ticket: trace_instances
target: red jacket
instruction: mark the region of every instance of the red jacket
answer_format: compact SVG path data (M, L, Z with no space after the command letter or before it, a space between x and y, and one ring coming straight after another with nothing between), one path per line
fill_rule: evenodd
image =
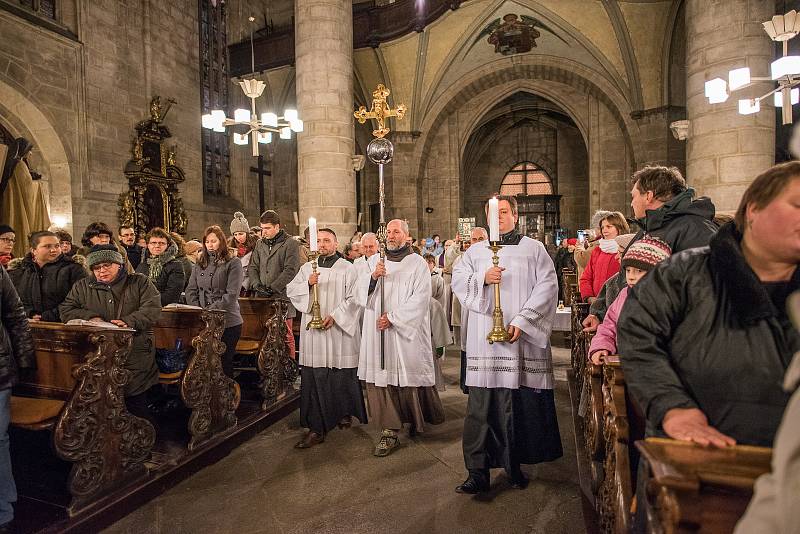
M593 249L593 250L588 264L581 276L579 285L581 297L584 300L590 297L596 297L607 280L618 273L620 268L620 263L616 260L616 255L603 252L599 246Z

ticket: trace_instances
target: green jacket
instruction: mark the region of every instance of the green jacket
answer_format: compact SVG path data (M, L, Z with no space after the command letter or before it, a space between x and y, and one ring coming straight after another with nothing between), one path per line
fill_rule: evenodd
M133 340L132 349L124 367L130 372L128 383L125 388L125 396L131 396L143 393L158 382L158 370L155 359L153 325L158 321L161 311L161 301L159 292L148 278L141 274L126 274L110 286L99 282L93 276L77 281L59 308L61 317L64 322L74 319L89 320L97 316L106 321L120 319L136 331ZM122 309L117 317L117 310L119 301L122 300Z
M274 239L263 238L258 241L251 256L247 272L251 290L258 296L270 297L285 301L288 306L288 318L294 317L295 311L286 294L286 286L295 276L300 268L300 244L281 229Z

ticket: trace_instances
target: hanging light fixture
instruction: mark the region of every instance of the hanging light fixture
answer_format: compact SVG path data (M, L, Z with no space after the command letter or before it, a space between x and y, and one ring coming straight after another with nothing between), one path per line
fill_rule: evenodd
M251 100L250 110L242 108L234 110L233 118L228 118L223 110L213 110L209 113L201 116L202 127L218 132L224 132L227 127L247 127L241 131L233 133L233 140L235 145L252 145L252 156L259 156L259 144L268 144L272 142L273 133L278 133L281 139L291 139L291 132L299 133L303 131L304 127L303 121L299 118L297 110L291 109L285 109L283 117L271 112L262 113L259 117L256 111L256 99L260 97L266 86L263 81L255 79L246 79L238 82L245 96ZM254 64L253 30L251 25L251 66L253 75L255 71ZM254 24L255 18L251 16L248 20Z
M752 77L749 67L738 68L728 72L728 80L718 77L705 82L705 95L711 104L724 103L733 92L748 87L754 82L763 82L770 81L777 82L777 87L760 97L738 100L739 114L755 114L761 109L760 102L772 96L776 107L782 108L782 124L789 124L793 123L792 106L800 101L800 91L797 87L800 83L800 56L788 54L788 42L800 33L800 15L794 9L782 15L776 15L762 25L772 41L783 43L783 56L770 63L770 77Z

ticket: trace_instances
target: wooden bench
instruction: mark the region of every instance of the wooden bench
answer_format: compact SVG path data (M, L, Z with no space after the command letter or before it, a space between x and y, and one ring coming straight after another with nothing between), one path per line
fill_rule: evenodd
M639 503L647 508L648 530L670 534L702 532L712 534L730 533L744 513L753 493L753 486L758 477L770 471L772 449L752 446L736 446L724 449L702 446L669 439L649 438L636 444L646 468L646 503Z
M150 457L155 440L155 431L150 422L127 413L123 392L128 376L124 363L130 351L133 334L131 330L81 326L67 326L59 323L31 322L37 366L35 373L24 375L13 390L11 424L29 430L52 430L53 449L60 458L72 463L68 483L71 500L68 510L70 515L74 515L91 502L109 492L128 485L148 474L145 463Z
M578 280L577 273L570 269L563 269L562 274L564 298L564 306L570 306L581 301L578 286Z
M286 323L288 307L284 301L273 299L252 297L244 298L239 299L241 313L244 321L240 341L237 345L237 353L256 356L256 367L260 376L259 388L262 396L262 409L267 410L269 406L284 396L290 391L299 371L295 360L289 356L286 340L288 329Z
M221 339L225 324L225 311L178 308L164 308L154 328L155 345L157 349L174 349L177 339L181 339L189 353L186 368L181 372L169 374L160 374L161 383L180 383L181 398L186 406L191 409L188 427L191 436L188 446L189 451L193 451L215 436L236 426L237 418L235 413L240 401L240 390L238 384L223 373L220 356L226 351Z

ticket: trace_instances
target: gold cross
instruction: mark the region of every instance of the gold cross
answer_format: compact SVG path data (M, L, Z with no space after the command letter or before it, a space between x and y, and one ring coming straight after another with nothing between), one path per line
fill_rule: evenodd
M391 117L397 117L398 120L402 119L407 111L407 107L403 104L399 104L396 109L392 109L388 104L386 98L390 95L390 90L386 88L383 84L379 84L376 90L372 93L373 97L372 106L368 112L364 106L360 106L358 110L354 112L354 117L358 120L360 124L364 124L367 119L376 119L378 128L373 131L373 135L378 138L383 138L390 132L390 128L386 127L385 120Z

